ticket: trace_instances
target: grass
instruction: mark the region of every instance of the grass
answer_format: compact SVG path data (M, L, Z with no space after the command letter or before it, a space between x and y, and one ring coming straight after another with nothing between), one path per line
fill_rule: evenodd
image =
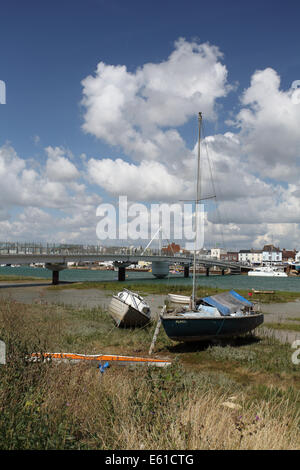
M300 324L293 324L285 322L267 322L269 323L265 323L265 325L266 327L278 330L288 330L293 331L300 332Z
M96 364L30 363L25 359L32 351L47 352L109 353L147 356L155 326L134 330L122 330L115 327L109 315L101 310L49 305L26 305L7 300L0 300L0 336L7 345L7 366L0 366L0 449L70 449L135 450L248 449L299 449L300 386L299 367L291 362L292 348L262 334L263 330L258 329L257 336L249 336L224 342L186 345L171 342L161 328L155 348L155 356L171 359L172 365L165 369L111 366L101 377Z
M253 299L258 300L262 303L283 303L297 301L300 297L300 292L280 291L276 291L272 294L254 294L252 298ZM247 293L247 291L243 291L245 296Z
M0 281L26 281L37 280L41 281L49 282L49 279L42 278L38 277L27 276L13 275L0 275Z

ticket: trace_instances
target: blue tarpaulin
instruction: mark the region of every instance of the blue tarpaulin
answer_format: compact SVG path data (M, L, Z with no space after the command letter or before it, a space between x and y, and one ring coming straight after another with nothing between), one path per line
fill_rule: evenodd
M251 307L254 305L249 301L233 290L232 289L229 293L233 296L239 300L245 305Z
M224 305L223 305L215 299L213 298L215 297L206 297L202 299L200 300L202 300L206 303L217 308L222 315L229 315L231 312L229 308Z
M252 303L237 293L233 289L229 292L223 293L212 296L206 297L201 299L201 301L207 304L217 308L222 315L226 316L236 312L240 311L246 307L252 307Z

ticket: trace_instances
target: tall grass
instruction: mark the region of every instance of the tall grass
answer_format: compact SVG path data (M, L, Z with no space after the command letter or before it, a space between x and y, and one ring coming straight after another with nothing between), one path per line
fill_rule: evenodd
M185 450L202 449L299 449L299 393L293 384L286 390L276 385L265 383L244 384L235 374L224 373L224 361L233 368L242 366L255 375L255 357L259 346L255 343L254 355L250 360L233 346L212 346L203 351L187 352L181 356L161 332L157 347L161 354L172 358L172 365L164 369L142 367L136 368L112 366L102 375L96 365L55 363L30 363L25 359L31 352L64 351L70 346L73 352L93 353L109 347L117 352L123 351L129 354L145 354L149 346L153 327L139 331L122 331L113 327L111 320L104 312L43 305L23 305L5 300L0 303L0 337L7 343L7 366L0 366L0 449L146 449ZM276 351L269 339L266 348L274 355ZM292 370L285 373L289 382L289 374ZM189 355L189 363L183 361Z

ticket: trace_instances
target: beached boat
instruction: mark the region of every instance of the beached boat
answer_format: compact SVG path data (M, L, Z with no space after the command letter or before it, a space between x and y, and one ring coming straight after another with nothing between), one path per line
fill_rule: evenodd
M258 294L273 294L276 292L273 290L255 290L253 287L252 289L253 293Z
M113 319L119 327L140 327L145 325L150 322L151 316L151 312L149 306L139 294L133 292L126 289L125 289L112 297L111 301L108 308L109 312Z
M231 291L199 299L196 302L195 308L191 309L187 307L180 310L176 309L168 309L165 307L161 315L161 321L168 337L173 340L187 342L207 340L237 336L251 331L263 323L264 317L260 312L256 311L253 303L244 298L234 291Z
M191 299L189 296L174 294L169 293L168 296L168 302L176 304L182 304L189 305Z
M288 275L283 271L278 269L271 266L264 266L256 268L253 270L248 272L248 276L252 276L271 277L288 277Z
M231 337L247 333L253 330L262 323L264 319L263 314L254 310L254 304L233 291L199 299L196 299L196 240L195 243L193 268L193 286L191 298L185 298L185 302L189 299L189 305L178 305L172 308L164 306L160 316L159 322L161 322L168 337L173 340L186 342L191 341L199 341L218 338ZM197 175L196 214L196 226L195 231L197 235L197 224L199 205L201 200L200 187L200 140L202 116L199 112L198 166ZM186 296L176 296L173 294L169 294L169 298L178 299Z

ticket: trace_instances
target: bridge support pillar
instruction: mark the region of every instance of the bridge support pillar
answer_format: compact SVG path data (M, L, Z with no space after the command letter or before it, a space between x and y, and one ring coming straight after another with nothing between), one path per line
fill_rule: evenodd
M59 283L59 271L53 270L52 273L52 284L54 285L58 285Z
M66 265L62 263L56 264L46 263L45 267L50 270L52 271L52 284L54 285L58 285L59 283L59 272L62 270L67 268L67 265Z
M209 274L209 267L206 267L206 275L208 278Z
M116 261L114 263L114 267L117 268L118 268L118 281L125 281L126 275L126 267L128 267L131 263L127 261L128 262Z
M118 271L118 281L125 281L126 274L126 270L125 266L119 266Z
M161 279L167 277L169 273L169 264L168 262L158 261L153 261L152 264L152 276L153 274L156 278Z
M184 265L184 278L188 278L189 276L189 272L190 268L189 265Z

